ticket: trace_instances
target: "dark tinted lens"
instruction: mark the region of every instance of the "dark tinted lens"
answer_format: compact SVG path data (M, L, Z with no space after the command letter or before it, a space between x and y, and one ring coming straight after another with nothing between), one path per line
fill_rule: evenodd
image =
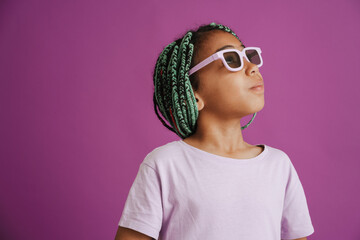
M226 52L223 54L227 64L232 68L237 68L241 66L241 61L238 54L234 51L230 51L232 52Z
M250 50L246 50L245 53L247 57L250 61L250 62L255 64L258 65L261 63L260 57L258 51L256 50L252 50L252 49Z

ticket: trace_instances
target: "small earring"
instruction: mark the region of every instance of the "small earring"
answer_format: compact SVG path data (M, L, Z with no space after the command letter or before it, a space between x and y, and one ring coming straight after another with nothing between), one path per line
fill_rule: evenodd
M244 129L248 127L253 121L257 113L256 111L253 115L252 119L244 126L241 127L241 129Z

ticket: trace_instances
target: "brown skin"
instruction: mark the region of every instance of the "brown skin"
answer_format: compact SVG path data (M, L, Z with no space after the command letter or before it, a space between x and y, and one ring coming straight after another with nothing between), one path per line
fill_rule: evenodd
M244 59L244 66L242 70L237 72L232 72L226 69L221 60L219 59L200 69L197 73L200 80L200 86L198 91L194 91L199 112L199 116L197 122L197 132L183 140L188 144L211 153L227 157L243 159L244 158L252 158L260 154L263 150L263 148L246 143L243 139L240 122L241 118L259 111L264 107L264 93L254 93L250 88L263 80L258 67ZM239 50L242 50L241 43L238 39L229 33L224 32L220 30L213 30L208 36L206 41L196 57L195 61L195 65L214 53L217 49L226 45L232 45ZM114 240L150 240L153 238L128 228L119 227ZM305 240L308 238L299 238L298 240Z
M263 151L262 147L249 144L244 141L240 123L240 119L248 115L252 116L255 112L259 112L264 106L264 93L257 93L249 89L260 82L263 83L262 75L260 74L258 66L244 59L244 66L241 71L231 72L225 67L220 59L216 60L196 72L200 80L200 86L198 90L194 92L199 112L199 116L197 122L197 129L195 133L183 141L195 147L211 153L227 157L242 159L255 157ZM229 33L219 30L214 30L209 34L207 38L195 59L195 65L209 56L216 52L216 50L225 45L232 45L239 50L243 49L242 44L236 37Z
M131 229L127 228L126 228L119 226L115 237L115 240L150 240L154 239L146 235Z

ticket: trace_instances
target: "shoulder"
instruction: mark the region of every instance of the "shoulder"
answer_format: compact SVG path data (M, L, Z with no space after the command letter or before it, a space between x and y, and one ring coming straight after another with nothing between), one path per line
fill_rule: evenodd
M268 152L269 158L270 158L277 161L279 163L281 163L287 166L291 165L291 160L288 154L283 150L282 150L279 148L267 145L265 146L268 148Z
M181 155L181 149L179 144L178 141L173 141L157 147L147 154L142 163L147 165L155 169L156 169L160 166L170 162L174 159L178 158L183 155Z
M281 172L281 176L282 176L285 182L287 182L292 178L297 178L297 173L295 168L290 158L288 152L287 154L284 150L274 147L270 147L268 146L270 162L274 164L279 172Z

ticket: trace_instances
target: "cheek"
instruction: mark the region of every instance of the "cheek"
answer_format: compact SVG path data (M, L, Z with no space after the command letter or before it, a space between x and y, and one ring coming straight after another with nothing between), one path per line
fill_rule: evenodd
M232 94L232 96L243 96L244 94L248 94L248 91L246 83L246 79L243 79L239 77L234 78L236 77L230 76L232 77L225 78L220 82L218 88L225 94Z
M222 70L212 71L212 72L208 71L207 74L203 74L201 80L201 91L204 97L210 101L216 104L216 101L223 102L240 101L248 98L250 93L248 87L248 80L236 74L223 73Z
M249 91L242 80L236 79L238 80L230 79L219 79L219 81L215 86L209 93L208 97L210 97L214 100L210 101L216 104L229 104L236 103L238 104L245 101L251 97Z

